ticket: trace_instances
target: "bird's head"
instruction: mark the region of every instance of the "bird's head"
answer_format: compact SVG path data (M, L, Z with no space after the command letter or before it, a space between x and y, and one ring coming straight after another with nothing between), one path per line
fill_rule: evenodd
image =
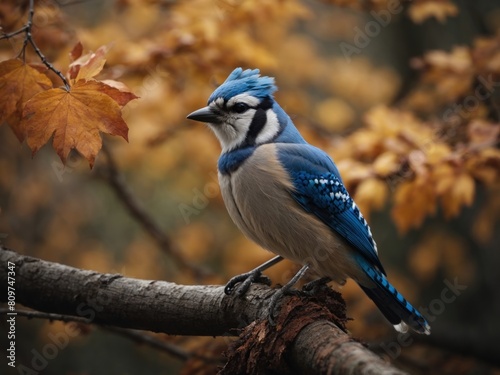
M279 135L290 121L288 117L274 100L273 95L277 88L272 77L260 76L258 68L253 70L248 69L236 68L228 77L225 82L214 91L209 98L207 106L191 113L186 118L207 123L214 132L221 143L223 153L239 148L258 145L272 141Z

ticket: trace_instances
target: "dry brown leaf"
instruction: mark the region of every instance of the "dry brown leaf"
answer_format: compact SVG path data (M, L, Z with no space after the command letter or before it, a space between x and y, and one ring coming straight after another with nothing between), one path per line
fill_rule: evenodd
M95 90L103 93L109 96L118 103L118 105L122 107L126 105L130 101L138 98L136 95L129 91L127 87L123 84L114 87L108 84L109 83L117 82L110 80L105 81L87 80L85 86L90 90ZM123 91L116 87L120 87L127 91Z
M69 53L70 61L73 62L82 56L83 50L83 46L81 42L79 41L73 48Z
M68 74L68 76L76 81L83 79L90 79L94 77L101 72L106 62L105 56L108 51L108 46L102 46L97 49L96 52L90 52L82 56L80 51L78 43L74 48L70 55L71 57L74 52L75 56L76 56L80 53L80 56L70 64Z
M107 94L96 90L95 84L80 80L68 91L62 88L53 89L37 94L26 104L23 115L23 125L26 130L26 136L28 145L35 154L54 134L53 147L64 163L71 149L76 149L87 159L92 167L96 156L102 145L100 132L120 136L128 141L128 128L121 116L120 106Z
M50 89L52 86L50 79L45 75L19 60L8 60L0 63L0 124L7 121L21 143L24 139L24 130L19 125L19 121L21 117L24 104L34 95L42 91Z

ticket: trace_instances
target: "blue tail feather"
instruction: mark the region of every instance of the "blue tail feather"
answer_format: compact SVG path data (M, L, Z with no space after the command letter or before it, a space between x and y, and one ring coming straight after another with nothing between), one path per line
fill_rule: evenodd
M389 282L383 273L382 273L372 266L364 259L358 259L359 264L365 273L375 284L375 288L371 288L364 286L360 286L363 290L376 305L390 323L396 326L404 323L417 332L426 334L430 334L430 327L428 323L418 310L413 307Z

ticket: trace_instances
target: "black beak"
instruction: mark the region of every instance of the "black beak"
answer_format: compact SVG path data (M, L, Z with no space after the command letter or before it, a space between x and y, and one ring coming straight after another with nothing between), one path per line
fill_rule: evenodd
M187 119L208 123L218 123L220 122L220 118L218 114L214 112L209 106L202 108L195 111L191 113L187 116Z

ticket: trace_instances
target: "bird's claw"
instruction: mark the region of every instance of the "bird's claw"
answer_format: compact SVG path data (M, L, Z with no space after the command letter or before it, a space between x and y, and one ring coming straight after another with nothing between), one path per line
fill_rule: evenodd
M328 288L327 283L331 281L331 278L327 277L324 277L317 279L305 284L302 288L302 293L309 296L313 296L314 295L324 288Z
M264 275L259 271L251 271L234 277L229 280L224 289L225 295L232 295L235 291L237 296L242 296L247 292L250 287L252 283L257 283L264 284L270 286L272 282L270 278Z
M301 290L294 289L287 285L276 291L276 293L272 297L268 309L268 320L271 325L274 326L276 325L275 317L277 314L277 309L279 300L286 295L304 295L311 296L315 294L319 291L324 288L328 288L327 283L332 280L328 277L322 277L305 284Z
M283 297L289 295L300 295L301 293L299 290L283 287L278 289L271 298L268 308L268 320L271 326L276 326L275 316L279 315L278 314L278 304Z

